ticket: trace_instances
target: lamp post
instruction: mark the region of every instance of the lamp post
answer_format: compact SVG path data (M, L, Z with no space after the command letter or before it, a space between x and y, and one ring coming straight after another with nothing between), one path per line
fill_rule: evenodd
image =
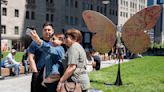
M8 1L5 0L1 0L1 2L0 2L0 7L1 7L1 4L7 5L8 4ZM0 60L0 80L3 80L4 78L3 76L1 76L1 60ZM1 16L0 16L0 34L2 32L2 26L1 26ZM1 57L2 56L2 52L0 56L1 58L3 58ZM0 9L0 12L1 12L1 9ZM1 38L1 35L0 35L0 38ZM1 15L2 13L0 13ZM1 43L0 43L1 46Z
M102 3L102 5L103 3L105 7L104 8L104 14L106 17L107 13L107 5L111 2L107 0L103 0Z

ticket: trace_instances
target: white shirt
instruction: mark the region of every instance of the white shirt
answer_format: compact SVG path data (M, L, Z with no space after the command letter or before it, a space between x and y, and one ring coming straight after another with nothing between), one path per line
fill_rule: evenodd
M13 55L10 53L6 56L4 63L5 61L5 65L10 64L19 64L19 62L16 62Z

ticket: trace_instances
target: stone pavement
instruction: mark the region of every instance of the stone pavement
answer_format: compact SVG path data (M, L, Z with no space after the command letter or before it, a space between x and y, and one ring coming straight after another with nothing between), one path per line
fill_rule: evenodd
M17 77L7 77L3 80L0 80L0 92L30 92L30 86L31 78L31 74L25 75L23 74ZM111 61L101 61L101 68L105 68L106 67L111 66L118 63L116 60L116 62L113 60L109 60ZM128 60L124 60L124 62L130 61Z
M3 80L0 80L0 92L30 92L30 88L31 74L25 75L23 74L17 77L11 76L12 77L7 77Z
M101 61L101 68L103 68L114 65L114 64L118 64L118 60L109 60L105 61ZM124 59L123 63L126 62L130 61L128 60L130 59ZM122 63L121 61L120 63Z

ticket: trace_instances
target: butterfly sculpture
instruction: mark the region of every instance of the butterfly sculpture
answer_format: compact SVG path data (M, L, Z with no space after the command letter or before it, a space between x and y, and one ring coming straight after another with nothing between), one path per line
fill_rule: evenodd
M157 21L160 15L161 10L161 6L156 5L154 6L148 7L138 12L134 15L123 25L121 33L122 34L121 38L124 44L132 53L136 54L145 52L149 47L150 45L150 39L148 34L147 34L150 29L153 28ZM106 53L106 52L111 50L114 45L116 41L116 29L117 31L116 25L112 23L113 22L100 13L95 11L89 10L85 10L82 15L87 27L91 32L95 32L96 34L92 39L92 46L98 51L102 53Z

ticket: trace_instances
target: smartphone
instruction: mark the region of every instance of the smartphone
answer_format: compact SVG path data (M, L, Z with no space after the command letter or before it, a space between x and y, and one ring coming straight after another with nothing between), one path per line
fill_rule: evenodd
M26 35L31 36L31 31L35 31L33 29L29 28L27 28L26 31Z

